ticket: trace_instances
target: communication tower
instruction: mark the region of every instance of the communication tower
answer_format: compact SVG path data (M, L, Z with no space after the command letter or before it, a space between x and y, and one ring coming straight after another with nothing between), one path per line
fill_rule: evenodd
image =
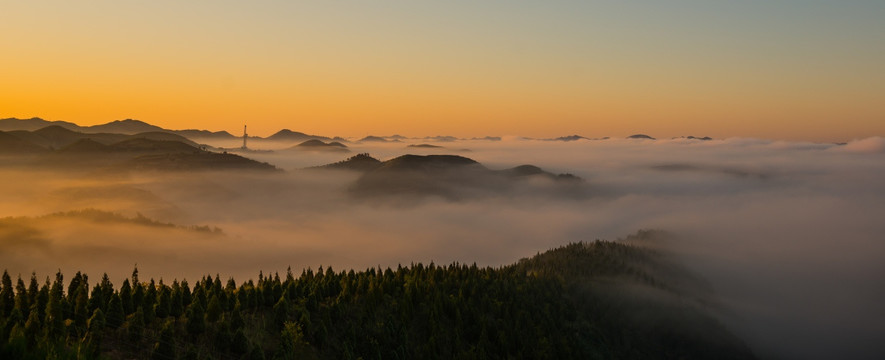
M247 137L248 137L246 129L247 129L246 125L244 125L243 140L242 150L247 150Z

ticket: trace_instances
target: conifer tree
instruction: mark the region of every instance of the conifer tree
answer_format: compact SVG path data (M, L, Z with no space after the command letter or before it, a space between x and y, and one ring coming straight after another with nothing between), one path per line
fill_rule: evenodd
M205 331L206 325L204 315L205 317L204 311L199 301L195 301L188 307L187 316L187 330L189 334L193 335L197 335L201 334Z
M171 309L171 301L170 294L168 289L160 289L158 301L154 308L156 317L160 319L164 319L170 315Z
M180 317L183 313L184 309L183 298L183 292L179 283L176 281L174 281L172 287L170 294L170 305L169 314L176 318Z
M15 305L14 307L19 310L24 318L27 318L29 313L30 304L26 286L25 285L23 280L19 277L16 286Z
M136 307L133 301L133 297L132 290L130 283L128 279L124 279L124 280L119 291L119 294L124 311L124 314L128 316L134 312Z
M174 325L171 320L167 320L161 329L159 339L155 344L150 358L157 360L167 360L176 358L175 347Z
M35 306L32 306L29 317L25 325L24 331L26 340L29 348L35 347L38 341L42 339L41 332L42 334L42 323L40 319L39 312L35 308Z
M127 329L130 342L136 343L142 339L144 332L145 325L144 314L142 307L139 307L134 313L127 318Z
M64 333L63 302L61 286L57 280L50 293L45 313L45 321L44 325L45 329L46 340L52 342L56 341Z
M5 269L2 276L2 281L0 285L0 319L8 317L12 310L15 304L15 297L14 290L11 278Z
M124 311L122 305L121 298L116 294L112 294L108 305L108 309L106 317L106 326L111 329L116 329L121 326L125 318Z
M208 321L212 323L216 322L221 317L222 311L221 305L218 297L213 295L211 299L208 304L206 312L206 317Z

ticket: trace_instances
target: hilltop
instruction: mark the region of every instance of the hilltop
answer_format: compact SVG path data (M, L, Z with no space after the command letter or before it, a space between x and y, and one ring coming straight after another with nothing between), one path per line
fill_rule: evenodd
M289 149L305 151L313 151L336 152L348 152L350 151L347 146L339 142L334 141L326 143L320 140L315 139L311 139L289 148Z
M4 132L0 131L0 154L18 156L17 162L21 164L40 167L59 168L135 170L172 170L181 171L190 170L233 169L276 170L274 166L256 161L234 154L210 152L200 145L177 134L152 131L130 135L109 133L84 133L68 129L59 125L52 125L32 131L18 130ZM120 123L120 127L131 123ZM36 155L28 157L21 157L21 155Z
M455 155L404 155L385 161L381 161L366 154L360 154L340 162L317 167L317 169L341 169L362 172L362 175L351 188L351 193L359 197L421 196L438 196L452 200L504 193L519 183L535 179L544 180L559 188L573 190L583 182L580 178L569 174L554 174L532 165L525 165L503 170L491 170L474 160L466 157Z
M299 274L259 274L257 280L223 282L217 275L194 280L146 281L138 277L138 268L117 287L106 276L94 279L91 289L86 274L76 273L67 284L61 271L40 287L36 275L15 281L4 271L0 301L0 317L3 321L0 358L46 358L52 355L62 358L303 358L429 359L474 358L637 359L755 359L748 347L715 319L708 303L714 296L694 274L669 259L667 255L627 241L596 241L569 244L499 268L454 263L447 265L415 263L394 268L336 271L330 268L305 269ZM637 235L644 241L656 241L656 233L644 232ZM27 291L44 297L32 305ZM166 226L150 222L146 226Z

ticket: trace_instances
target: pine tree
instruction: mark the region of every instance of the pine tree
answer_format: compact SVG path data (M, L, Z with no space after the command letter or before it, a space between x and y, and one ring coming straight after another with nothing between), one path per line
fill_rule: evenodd
M195 301L188 307L187 316L187 330L189 334L194 335L198 335L203 333L206 328L205 317L204 311L199 301Z
M88 330L81 342L79 354L80 354L79 358L98 358L101 346L105 324L105 318L101 309L96 309L88 321Z
M150 358L158 360L176 359L175 346L174 324L171 320L167 320L163 326L158 340L155 344Z
M239 354L245 354L249 349L249 342L245 335L243 329L237 329L234 333L233 338L231 344L231 349L234 353Z
M14 290L11 278L5 269L2 276L2 284L0 284L0 319L8 317L12 310L15 304L15 297Z
M127 327L129 339L132 343L138 343L142 339L144 332L145 325L144 315L142 307L139 307L134 313L127 318Z
M48 298L48 302L45 313L45 321L44 323L46 339L47 341L54 342L61 337L64 332L63 305L61 278L59 273L57 280L53 286Z
M124 311L124 314L127 316L135 312L136 307L133 301L133 297L132 290L130 283L128 279L124 279L124 280L119 291L119 294Z
M76 296L74 302L73 318L75 326L81 331L85 331L89 314L88 309L87 284L85 282L81 282L79 286L75 291Z
M95 334L101 334L106 326L104 313L100 309L96 309L91 316L88 321L87 328L88 332Z
M282 329L285 323L289 320L290 314L290 305L288 300L286 296L281 296L279 300L273 307L274 317L275 323L279 329Z
M25 285L23 280L19 277L16 286L15 305L14 307L19 310L24 318L28 318L30 305L27 289Z
M183 298L183 292L179 283L175 281L172 286L170 297L171 297L169 314L176 318L180 317L183 313L184 309Z
M24 331L26 340L29 348L35 347L38 341L42 338L41 334L42 330L42 324L40 318L39 313L35 307L36 305L32 307L29 317L25 325Z
M161 286L159 291L158 300L154 310L156 317L164 319L170 315L171 309L171 296L169 288L162 284L161 280Z
M112 294L108 305L108 309L106 317L106 326L111 329L116 329L121 326L125 318L124 311L122 306L122 302L120 298L117 294Z
M211 299L208 304L208 307L206 313L206 317L209 322L213 323L217 321L221 316L222 310L218 297L213 295Z
M232 331L236 331L242 329L245 324L245 322L242 316L241 307L239 301L234 307L231 313L231 321L230 319Z

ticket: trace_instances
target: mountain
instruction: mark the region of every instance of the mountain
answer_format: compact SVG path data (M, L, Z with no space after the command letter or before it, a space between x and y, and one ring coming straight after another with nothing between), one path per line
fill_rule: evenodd
M633 134L635 135L628 136L627 139L643 139L656 140L655 138L648 135L642 134Z
M531 256L505 266L485 267L461 263L439 264L414 262L392 268L346 269L303 269L301 273L258 275L258 280L220 282L219 276L168 282L136 278L137 268L133 271L134 292L127 279L119 288L106 279L98 280L90 293L86 273L66 277L59 270L54 283L40 286L36 279L46 274L33 274L30 288L45 300L31 303L31 319L39 312L47 314L47 321L25 321L19 304L0 307L0 318L13 322L7 341L0 342L0 359L174 359L178 358L235 359L697 359L749 360L756 358L750 349L717 319L716 295L703 279L656 246L668 240L657 232L643 231L624 240L576 242ZM97 210L83 210L32 218L0 218L0 228L16 230L15 234L39 234L49 221L98 221L129 226L140 231L152 229L194 231L217 237L224 234L207 226L185 227L138 216L133 218ZM4 273L4 293L9 304L14 293L11 277ZM103 304L110 297L106 312L99 307L89 316L91 304ZM179 256L175 261L188 262L190 258ZM181 278L180 274L171 273L168 278ZM483 238L458 240L482 242Z
M90 133L100 133L133 134L148 132L155 132L168 131L162 128L139 120L127 119L123 120L117 120L105 124L90 126L83 128L83 132Z
M505 170L495 171L489 169L472 159L455 155L404 155L393 159L382 162L364 173L357 181L351 189L352 194L359 197L422 196L435 196L450 200L456 200L508 193L514 187L528 179L544 179L554 185L578 184L583 181L570 174L556 175L546 172L535 166L527 165Z
M471 140L475 140L494 141L501 141L502 139L501 137L493 136L487 136L483 137L476 137L469 139Z
M383 137L382 137L370 135L358 140L358 142L401 142L401 141L397 139L389 140Z
M137 156L121 167L134 170L175 171L208 171L231 170L247 170L276 172L280 170L271 164L260 162L230 153L216 153L198 150L191 152L168 153Z
M8 131L19 130L32 131L49 126L55 125L75 130L80 129L79 125L73 123L62 121L49 121L36 117L28 119L8 118L4 119L0 119L0 131Z
M323 141L312 139L313 140L308 140L299 144L289 148L290 149L305 151L314 151L337 152L348 152L350 151L347 146L338 142L334 142L324 143Z
M361 153L339 162L311 168L314 169L349 170L363 172L367 172L375 169L381 166L382 162L366 153Z
M88 138L83 138L72 143L59 149L58 152L65 153L104 153L110 151L110 147L104 144Z
M691 139L705 141L709 141L714 139L708 136L700 137L691 136L687 136L686 139Z
M52 125L35 131L13 131L8 133L21 139L42 147L46 149L60 149L68 146L83 139L89 139L107 145L130 139L139 138L163 141L174 141L184 143L194 147L199 147L200 145L182 136L171 133L159 131L139 133L130 135L125 134L103 133L85 133L71 130L58 125Z
M588 138L578 135L572 135L568 136L564 136L556 138L551 139L547 139L547 140L552 141L562 141L567 142L571 141L584 140L589 140Z
M110 151L121 152L157 153L181 153L204 152L196 147L180 141L170 140L161 140L146 138L133 138L112 144L107 147Z
M47 151L46 149L32 142L24 140L19 137L4 131L0 131L0 154L15 154L38 153Z
M265 140L282 141L302 142L303 141L315 139L315 140L330 141L331 139L327 137L314 135L309 135L301 132L293 131L286 129L283 129L265 139Z
M174 133L185 137L189 139L200 139L223 140L229 140L238 138L242 138L233 135L226 131L222 131L212 132L207 130L187 129L185 130L173 130Z
M441 146L428 144L412 144L407 146L407 147L412 148L416 148L435 149L442 149L445 147Z
M424 139L429 141L442 142L453 142L459 140L458 138L451 136L433 136L431 137L425 137Z

